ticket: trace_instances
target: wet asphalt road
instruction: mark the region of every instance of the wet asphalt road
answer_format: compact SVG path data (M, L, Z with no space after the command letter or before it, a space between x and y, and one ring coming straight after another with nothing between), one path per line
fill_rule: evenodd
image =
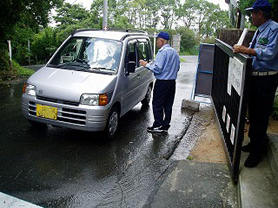
M148 206L162 181L170 163L169 159L190 122L192 112L181 111L181 105L182 99L189 99L195 74L197 57L186 57L187 62L183 63L178 76L176 97L173 109L172 125L167 136L147 134L146 127L153 123L152 108L142 108L140 103L136 106L120 120L120 125L114 141L104 141L101 133L90 133L49 126L43 129L37 129L28 124L21 114L21 103L22 83L14 85L1 91L0 98L0 165L0 191L32 203L45 207L136 207Z

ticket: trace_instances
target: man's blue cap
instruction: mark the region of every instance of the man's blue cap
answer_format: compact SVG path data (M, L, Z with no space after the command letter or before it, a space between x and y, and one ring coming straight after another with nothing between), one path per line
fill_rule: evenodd
M257 0L253 5L252 7L245 9L245 11L259 10L266 11L271 11L272 9L271 4L267 1L269 0Z
M168 33L163 31L161 31L157 36L157 38L161 38L167 40L171 39L170 38Z

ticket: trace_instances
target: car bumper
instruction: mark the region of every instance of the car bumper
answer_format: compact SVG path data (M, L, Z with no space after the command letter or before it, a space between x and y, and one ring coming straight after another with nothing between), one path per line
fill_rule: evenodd
M38 98L23 94L22 99L22 112L25 117L30 120L38 122L52 125L57 126L86 131L103 131L106 125L107 119L109 114L110 106L109 104L105 106L91 106L81 105L74 103L67 102L67 104L61 103L59 101L55 102L47 100L38 99ZM53 107L57 108L57 119L51 119L40 117L36 115L36 110L37 104Z

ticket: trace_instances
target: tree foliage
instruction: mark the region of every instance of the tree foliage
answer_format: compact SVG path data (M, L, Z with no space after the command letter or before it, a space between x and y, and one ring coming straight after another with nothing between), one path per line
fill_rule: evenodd
M7 39L12 40L13 52L13 58L23 64L27 64L29 59L33 62L45 62L55 50L74 30L84 28L93 28L102 29L103 5L103 0L93 0L90 9L85 9L82 5L65 3L65 0L43 0L39 1L33 0L2 0L0 3L0 42L7 46ZM108 0L108 27L113 28L135 28L155 32L161 30L165 30L172 34L181 33L181 51L188 50L193 47L202 39L208 39L216 36L220 28L229 27L229 21L227 12L220 9L218 5L215 5L204 0L186 0L181 2L180 0ZM50 10L55 8L55 14L53 18L55 22L54 28L48 27ZM30 44L30 52L28 49L28 41Z
M178 17L178 19L182 21L185 27L190 28L196 28L200 37L205 38L216 36L220 28L230 27L228 15L228 12L221 10L219 6L209 2L205 0L187 0L178 8L176 13Z
M76 4L72 4L66 3L62 5L62 7L56 9L57 14L54 17L55 22L57 23L57 27L62 28L64 28L68 26L69 25L79 24L81 22L89 18L89 11L87 11L82 5Z
M194 32L188 28L186 27L181 27L175 31L181 35L181 39L180 50L181 51L183 52L188 51L192 48L197 44L198 44L198 39L197 41L196 36Z
M196 15L196 11L197 11L200 9L199 2L194 0L186 0L183 5L182 3L177 10L177 15L179 19L183 22L185 27L190 28L194 26L195 26Z
M8 39L13 39L14 30L16 25L20 22L27 27L31 28L33 31L38 32L40 27L46 27L49 20L49 11L53 8L57 6L61 5L63 0L39 0L41 1L33 0L1 0L0 3L0 41L3 42Z
M60 43L68 37L74 30L84 28L94 28L98 26L99 22L93 21L92 16L89 11L85 9L82 5L76 4L72 5L68 3L66 3L56 10L57 14L53 17L57 25L55 26L56 30L58 43Z
M32 56L35 60L36 63L40 62L45 63L55 51L57 47L58 47L60 42L59 41L57 38L57 34L55 29L51 28L45 28L33 37L32 46L32 52L33 52Z

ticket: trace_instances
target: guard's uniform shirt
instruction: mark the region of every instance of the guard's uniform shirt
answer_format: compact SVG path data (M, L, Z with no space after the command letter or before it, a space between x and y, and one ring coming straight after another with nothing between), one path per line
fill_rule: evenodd
M254 48L256 52L257 56L254 56L252 65L254 70L265 71L278 71L278 23L277 23L272 20L269 20L260 26L259 26L256 32L257 33L259 32L258 36L254 35L253 39L250 45L255 41Z
M179 71L180 67L180 63L179 56L176 50L172 48L169 44L165 44L162 48L159 49L154 63L150 64L149 62L146 66L146 68L147 68L153 72L156 79L161 80L176 80L178 71Z

